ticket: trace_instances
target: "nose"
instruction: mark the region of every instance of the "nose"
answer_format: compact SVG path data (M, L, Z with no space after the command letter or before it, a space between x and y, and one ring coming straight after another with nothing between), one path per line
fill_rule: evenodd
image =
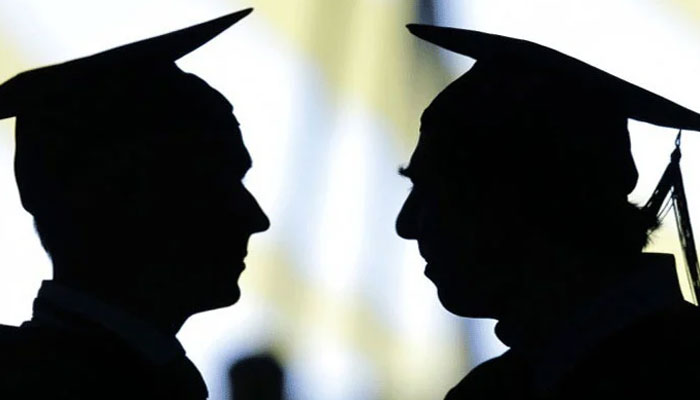
M248 214L249 226L251 234L266 231L270 226L270 220L264 212L255 198L247 189L245 191L248 202Z
M409 240L418 238L418 234L420 222L421 214L416 194L412 191L405 201L397 217L395 228L398 235L403 238Z

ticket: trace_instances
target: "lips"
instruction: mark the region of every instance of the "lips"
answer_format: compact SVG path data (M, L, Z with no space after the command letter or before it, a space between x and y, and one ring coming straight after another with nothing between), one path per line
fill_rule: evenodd
M441 275L441 270L439 266L434 263L427 263L425 267L424 274L429 278L435 278L440 276Z
M434 271L434 268L430 266L432 265L430 264L426 264L424 271L424 275L430 279L433 275Z
M434 259L431 254L432 254L429 247L427 245L423 244L420 241L418 242L419 252L421 256L425 261L429 263Z

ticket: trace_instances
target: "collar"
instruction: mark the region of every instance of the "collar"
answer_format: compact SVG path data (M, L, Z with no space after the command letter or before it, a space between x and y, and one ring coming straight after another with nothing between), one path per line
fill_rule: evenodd
M533 364L533 388L539 393L547 393L554 389L561 378L590 350L610 336L639 320L683 301L675 268L674 256L667 254L656 254L648 253L642 255L638 271L623 281L613 286L573 314L566 326L551 344L537 358Z
M185 357L185 352L182 346L175 336L165 335L146 322L114 306L105 303L87 294L52 281L43 281L33 307L33 318L22 326L50 327L65 330L84 331L90 329L90 323L97 325L114 334L131 347L136 350L146 359L156 365L163 365L178 358Z

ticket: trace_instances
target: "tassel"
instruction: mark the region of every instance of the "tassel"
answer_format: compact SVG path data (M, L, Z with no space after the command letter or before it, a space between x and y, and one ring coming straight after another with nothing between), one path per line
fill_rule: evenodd
M691 279L696 304L700 298L700 269L688 208L680 166L681 153L680 148L682 131L679 131L676 140L676 147L671 156L671 160L652 195L643 208L649 215L659 217L661 208L670 193L675 215L679 238L685 258L687 271Z

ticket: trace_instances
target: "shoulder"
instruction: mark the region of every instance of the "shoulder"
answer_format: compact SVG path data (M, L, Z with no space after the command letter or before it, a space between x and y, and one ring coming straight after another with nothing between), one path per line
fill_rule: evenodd
M50 358L51 354L62 351L68 351L72 343L80 341L78 338L72 338L68 335L63 334L59 331L49 330L24 326L20 327L0 325L0 361L11 361L15 363L32 362L45 359Z
M23 338L18 327L4 325L0 325L0 374L6 373L6 370L10 369L11 366L16 365L17 360L17 356L21 351L20 349Z
M31 354L27 354L27 348L35 347L31 344L36 338L32 333L23 328L14 326L0 325L0 365L3 365L7 363L17 363L19 359L28 357ZM19 355L25 355L22 357Z
M0 344L6 340L12 340L18 337L22 328L15 326L4 325L0 324Z
M0 398L21 398L27 395L26 388L37 387L36 382L40 377L49 375L45 372L52 369L50 361L51 352L47 351L46 341L41 340L41 334L34 329L14 326L0 325Z
M580 391L584 386L596 394L600 394L628 396L655 393L668 396L672 390L685 391L692 388L692 384L700 373L700 362L694 361L700 359L700 309L687 303L682 303L643 319L612 336L595 348L571 372L563 381L564 391Z
M652 357L652 361L658 359L665 359L670 360L679 359L688 355L700 353L700 309L693 305L683 302L644 318L611 337L601 346L601 350L606 352L615 357L622 358L639 359ZM592 355L602 356L599 351Z
M19 338L19 333L20 329L19 327L4 325L0 325L0 346L11 343L15 341Z
M489 360L477 366L473 369L454 387L450 390L444 400L478 399L481 398L519 398L522 393L525 375L524 364L512 355L511 351L508 351L500 356Z
M116 394L121 389L144 387L149 372L146 364L136 355L127 348L108 338L40 328L0 326L0 398L57 398L88 399L105 387L113 387ZM133 398L133 392L123 398Z

